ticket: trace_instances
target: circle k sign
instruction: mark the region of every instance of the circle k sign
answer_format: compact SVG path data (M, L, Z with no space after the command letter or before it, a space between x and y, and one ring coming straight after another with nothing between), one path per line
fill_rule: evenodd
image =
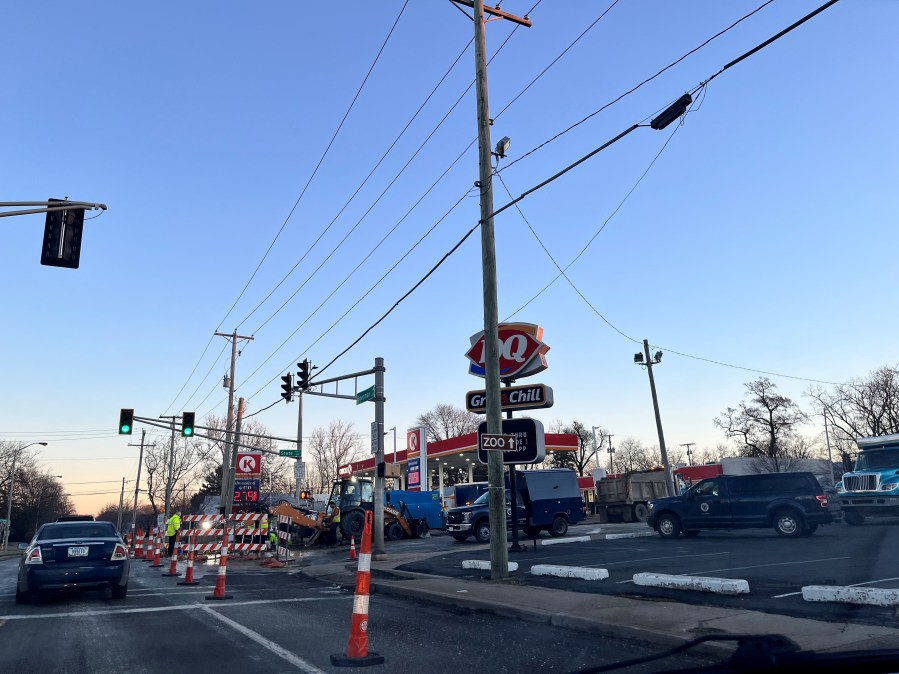
M254 475L258 476L261 472L261 453L245 453L239 454L237 458L236 475Z
M542 328L534 324L522 323L511 323L498 325L500 379L514 379L539 373L547 368L545 354L551 348L542 342ZM485 378L485 367L486 355L484 330L471 337L471 346L465 355L470 361L468 373Z

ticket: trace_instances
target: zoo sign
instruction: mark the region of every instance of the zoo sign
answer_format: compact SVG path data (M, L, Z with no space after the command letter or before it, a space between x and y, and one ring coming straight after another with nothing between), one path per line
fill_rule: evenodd
M543 329L535 324L523 323L498 324L499 352L499 374L501 379L515 379L536 374L547 368L545 353L551 348L542 342ZM465 355L469 360L469 373L476 376L485 377L485 365L486 355L484 331L480 331L470 338L471 346Z

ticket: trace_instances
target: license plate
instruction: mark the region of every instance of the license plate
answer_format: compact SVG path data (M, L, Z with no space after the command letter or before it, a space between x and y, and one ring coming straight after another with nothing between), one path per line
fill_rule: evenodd
M88 546L79 546L77 547L68 547L68 557L86 557L88 554Z

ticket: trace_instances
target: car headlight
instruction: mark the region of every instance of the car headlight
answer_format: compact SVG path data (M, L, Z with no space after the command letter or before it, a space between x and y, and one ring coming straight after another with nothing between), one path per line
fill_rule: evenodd
M654 509L654 503L650 501L651 502L648 502L647 506L650 511Z
M462 514L462 518L463 522L469 522L471 518L472 514L472 512L471 511L467 511Z

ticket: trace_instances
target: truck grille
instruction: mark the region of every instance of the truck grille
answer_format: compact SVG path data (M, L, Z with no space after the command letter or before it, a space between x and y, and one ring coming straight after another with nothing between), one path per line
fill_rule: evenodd
M859 474L857 475L845 475L843 481L845 490L850 492L869 491L875 491L879 489L878 481L878 474Z
M463 518L462 513L449 513L447 517L447 523L458 524L463 522Z

